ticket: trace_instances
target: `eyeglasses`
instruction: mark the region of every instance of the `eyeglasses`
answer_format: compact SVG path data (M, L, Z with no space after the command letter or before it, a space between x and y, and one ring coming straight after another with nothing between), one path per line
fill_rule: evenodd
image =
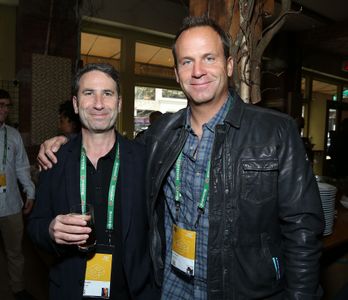
M0 103L0 109L4 109L4 108L8 109L12 107L13 105L12 104Z

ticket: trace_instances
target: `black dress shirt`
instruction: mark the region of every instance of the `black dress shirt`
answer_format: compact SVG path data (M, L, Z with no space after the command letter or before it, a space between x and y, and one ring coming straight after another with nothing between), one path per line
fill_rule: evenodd
M107 210L108 194L111 176L116 153L116 142L114 146L105 156L99 158L96 170L87 157L87 202L94 206L94 212L96 236L97 244L96 251L112 253L111 291L110 295L110 299L125 300L131 299L125 276L125 274L122 261L123 261L121 227L121 205L117 198L117 190L121 188L117 182L116 188L116 193L114 211L114 229L110 236L112 247L108 247L109 243L109 235L106 230Z

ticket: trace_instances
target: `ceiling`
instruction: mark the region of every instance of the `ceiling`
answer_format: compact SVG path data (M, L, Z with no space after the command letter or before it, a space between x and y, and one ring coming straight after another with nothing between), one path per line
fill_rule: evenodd
M345 0L292 0L292 8L296 10L302 6L302 17L300 21L299 28L300 30L309 29L320 26L327 25L348 20L348 2Z
M302 35L305 41L305 45L320 50L330 53L346 57L348 58L348 0L292 0L292 10L301 10L301 14L289 15L285 25L283 26L282 30L295 31ZM18 5L19 1L17 0L0 0L0 4L14 5ZM189 4L189 0L164 0L179 3L188 8ZM276 4L276 12L280 6L281 0L275 0Z
M284 26L281 30L296 32L303 38L305 47L312 48L318 51L326 52L335 55L339 55L348 59L348 0L292 0L292 10L301 12L302 13L289 15ZM82 49L82 53L86 54L111 58L119 58L120 50L120 40L88 34L83 34L81 42ZM170 51L169 49L137 43L136 62L157 64L171 67L173 64ZM275 14L276 16L280 8L281 0L276 0ZM189 6L189 0L166 0L169 1L181 1L182 5Z
M289 15L282 30L298 32L302 36L305 46L311 48L336 55L339 55L348 58L348 0L292 0L292 9L297 11L301 10L301 13ZM277 7L280 8L280 0L276 0Z
M102 57L110 59L120 59L121 47L121 39L111 37L81 32L81 55L91 56ZM135 61L139 63L163 66L168 67L173 67L173 61L171 51L171 49L169 48L160 47L139 42L136 42Z
M292 0L292 10L301 12L298 14L293 14L289 15L284 26L282 27L281 31L289 31L298 33L303 38L305 47L318 51L326 52L334 55L338 55L348 60L348 0ZM90 34L86 33L82 33L81 38L81 53L87 55L98 56L116 59L120 59L121 44L121 40L115 38ZM154 64L169 67L173 66L172 56L169 48L163 48L151 45L136 43L136 61L141 63ZM335 87L330 85L321 87L322 83L317 82L319 90L326 90L330 94L335 93ZM19 5L19 0L0 0L0 4L11 5ZM188 9L190 0L161 0L166 1L179 2ZM281 0L275 0L275 16L281 7ZM271 17L268 22L272 21Z
M116 38L111 38L111 37L92 34L86 33L81 33L81 54L89 56L95 56L108 58L115 59L120 59L121 47L121 40Z

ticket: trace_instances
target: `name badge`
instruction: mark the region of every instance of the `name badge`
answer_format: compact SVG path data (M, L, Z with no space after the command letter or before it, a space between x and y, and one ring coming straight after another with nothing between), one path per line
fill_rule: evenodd
M96 253L92 258L87 261L83 293L83 297L98 297L106 299L109 299L110 293L111 272L112 264L112 254Z
M173 227L172 253L171 262L172 266L182 272L189 276L194 276L195 251L196 236L196 232L188 230L181 228L174 224Z
M5 193L6 191L6 174L4 173L0 173L0 193Z

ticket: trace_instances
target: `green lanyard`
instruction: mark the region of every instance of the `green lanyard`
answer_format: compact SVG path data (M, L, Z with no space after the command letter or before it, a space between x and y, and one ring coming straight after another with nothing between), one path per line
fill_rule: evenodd
M210 171L211 164L211 160L209 160L207 164L205 177L204 182L203 189L197 209L198 209L198 214L197 219L195 223L195 227L199 226L198 225L199 220L202 214L204 214L204 210L209 193ZM179 155L175 165L175 172L176 170L175 178L175 193L176 215L176 220L178 220L178 216L181 202L182 195L181 197L181 171L182 155L183 157L182 151ZM232 101L229 101L229 99L227 99L227 104L228 106L225 113L225 117L227 116L226 115L230 109Z
M110 181L108 196L107 215L107 219L106 228L109 232L113 230L114 212L114 204L116 188L117 181L120 162L119 149L119 145L117 144L116 156L113 167L112 171L112 175ZM86 192L87 178L86 173L87 165L86 160L87 160L86 156L86 152L83 146L81 149L80 166L80 192L82 209L82 213L85 213L86 209Z
M180 206L182 201L181 190L181 172L182 156L183 156L182 152L181 152L176 162L175 167L176 172L175 177L175 192L176 214L176 220L178 220L178 215ZM209 192L210 172L210 164L211 166L210 159L207 164L206 172L204 182L203 189L202 193L200 197L200 201L197 208L198 210L198 214L197 219L195 223L195 227L197 227L200 217L204 212L204 210L208 196Z
M4 144L3 159L2 163L3 167L4 172L5 170L7 159L7 129L5 124L4 127Z

